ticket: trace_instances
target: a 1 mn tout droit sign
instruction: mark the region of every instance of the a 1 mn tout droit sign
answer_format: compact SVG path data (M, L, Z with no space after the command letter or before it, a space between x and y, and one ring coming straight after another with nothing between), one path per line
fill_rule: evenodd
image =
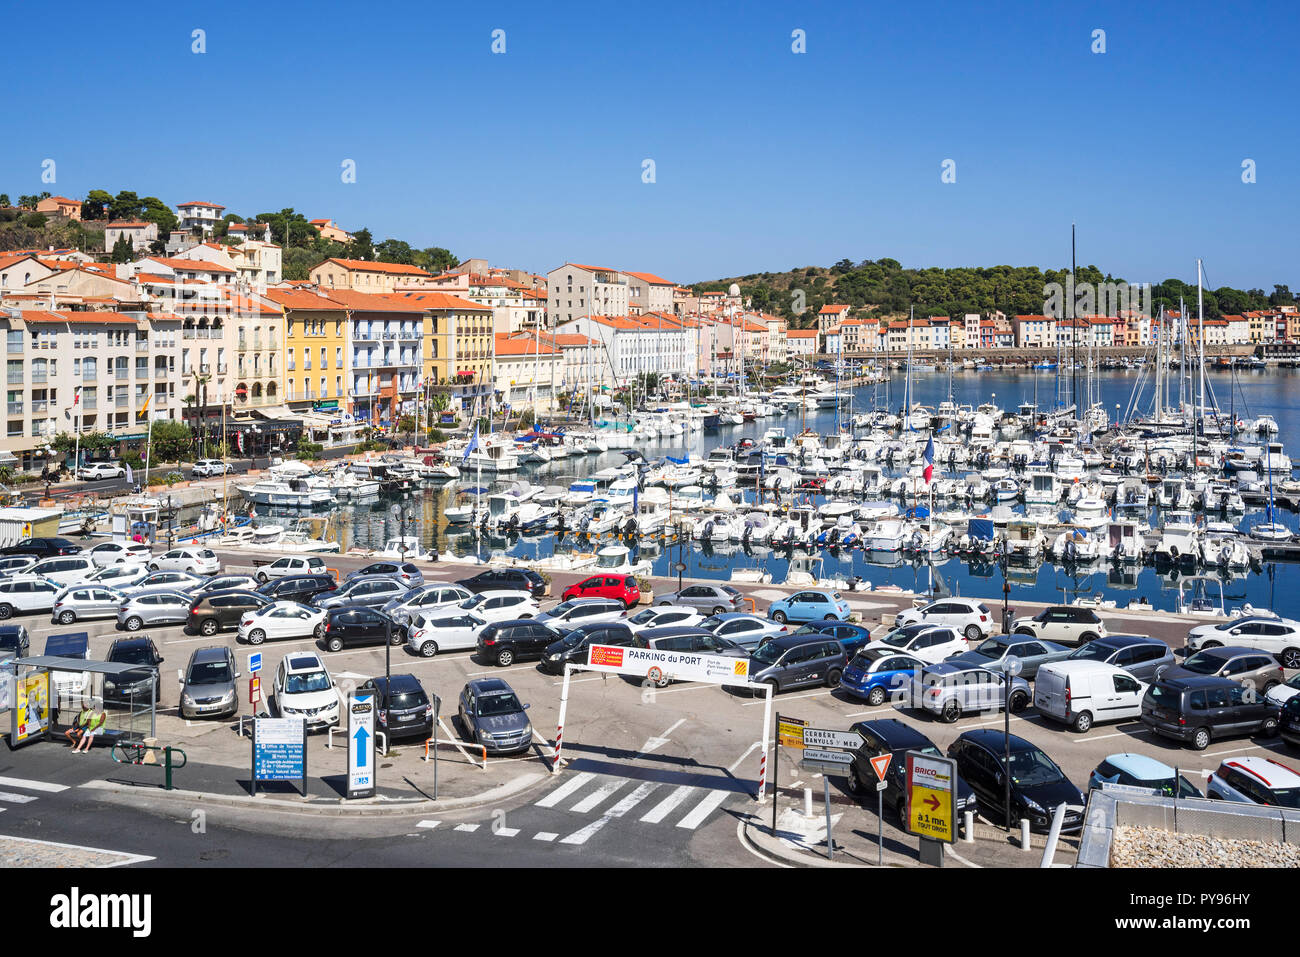
M749 659L717 655L698 654L620 646L591 645L588 654L588 667L594 670L644 677L656 682L664 678L689 681L702 681L723 684L749 684Z

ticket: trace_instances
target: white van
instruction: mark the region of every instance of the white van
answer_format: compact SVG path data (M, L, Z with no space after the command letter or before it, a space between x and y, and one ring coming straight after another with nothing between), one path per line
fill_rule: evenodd
M1119 667L1095 661L1069 660L1044 664L1038 670L1034 685L1034 703L1037 710L1045 716L1070 725L1078 732L1085 732L1096 722L1140 718L1141 704L1147 686Z

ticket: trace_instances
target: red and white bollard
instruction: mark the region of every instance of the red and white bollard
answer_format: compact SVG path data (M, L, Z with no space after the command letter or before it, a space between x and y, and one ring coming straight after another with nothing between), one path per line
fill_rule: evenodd
M758 781L758 798L760 801L764 798L765 791L766 769L767 757L766 751L760 752L760 767ZM767 729L764 729L765 734Z

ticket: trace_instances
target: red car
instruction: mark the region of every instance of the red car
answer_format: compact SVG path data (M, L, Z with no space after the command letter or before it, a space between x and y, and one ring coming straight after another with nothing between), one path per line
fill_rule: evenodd
M636 579L629 575L597 575L571 585L562 593L561 600L566 601L573 598L607 598L622 601L627 608L635 606L640 600L641 594Z

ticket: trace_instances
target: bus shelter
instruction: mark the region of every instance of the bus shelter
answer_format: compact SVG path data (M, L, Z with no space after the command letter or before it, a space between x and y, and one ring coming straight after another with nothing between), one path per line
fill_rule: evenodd
M8 712L8 740L11 749L67 730L85 703L106 713L104 732L111 739L137 741L156 736L156 719L158 679L150 680L151 671L137 665L52 656L33 656L3 661L0 665L0 716ZM0 728L7 723L0 717Z

